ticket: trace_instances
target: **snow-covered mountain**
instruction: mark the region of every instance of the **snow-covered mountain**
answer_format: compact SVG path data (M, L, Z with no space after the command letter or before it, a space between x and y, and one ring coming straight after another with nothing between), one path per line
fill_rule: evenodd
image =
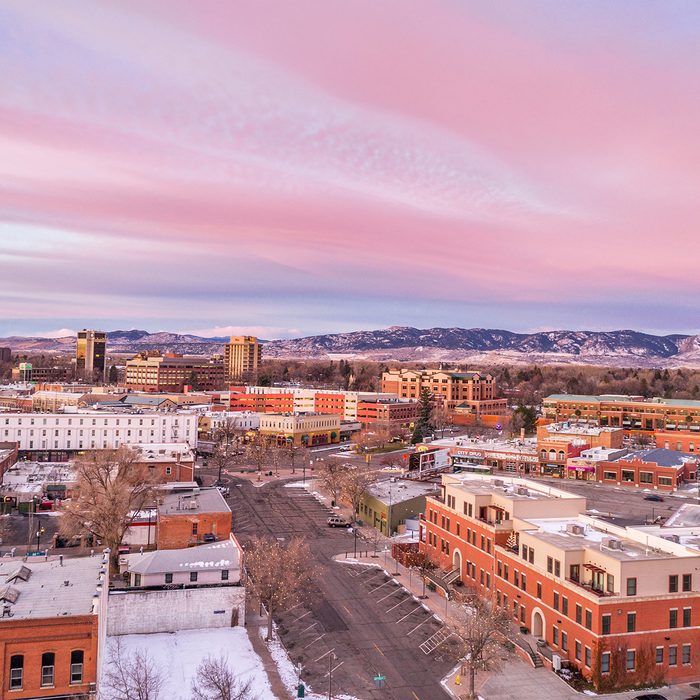
M280 358L316 358L351 357L390 361L433 361L499 363L557 362L628 366L673 367L681 366L700 367L700 336L675 335L659 336L628 330L603 332L558 330L526 334L494 329L433 328L429 329L395 326L386 329L311 336L296 339L265 341L264 356ZM131 353L147 350L173 351L182 353L208 355L222 351L226 338L209 338L165 332L151 333L141 330L116 330L108 333L108 350L113 353ZM14 351L31 353L71 351L76 340L70 337L54 339L11 337L0 339L0 346L10 346Z

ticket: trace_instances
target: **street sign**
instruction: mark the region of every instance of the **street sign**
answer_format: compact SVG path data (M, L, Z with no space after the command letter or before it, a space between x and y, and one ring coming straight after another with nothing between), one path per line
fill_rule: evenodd
M385 685L385 681L386 679L384 675L377 675L374 677L375 687L378 689L382 689Z
M376 675L374 678L375 681L382 681L386 679L384 675Z

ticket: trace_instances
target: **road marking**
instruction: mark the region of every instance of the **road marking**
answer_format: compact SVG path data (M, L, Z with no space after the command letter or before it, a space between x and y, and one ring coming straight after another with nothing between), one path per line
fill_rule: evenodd
M415 608L398 620L397 620L396 624L398 624L419 610L422 610L422 606L418 606Z
M370 594L373 593L387 585L394 582L394 579L389 579L382 584L370 590Z
M421 622L415 627L410 631L408 632L406 636L409 636L432 618L429 615L426 619Z
M343 609L346 611L348 615L352 616L352 612L344 605L342 605Z
M419 696L413 691L412 690L412 695L415 700L420 700Z
M319 636L310 642L310 643L303 647L303 649L306 649L307 648L321 639L325 636L325 633L320 635Z
M326 657L327 655L332 653L334 650L334 648L326 652L321 656L314 661L313 663L315 663Z
M393 590L392 591L378 600L377 603L384 601L387 598L395 594L398 591Z
M310 609L309 611L305 613L299 617L294 620L293 622L297 622L307 616L311 614L312 611Z
M309 630L318 624L318 622L315 622L313 623L303 630L302 630L300 634L302 634Z
M373 645L378 652L384 656L385 656L384 652L380 649L376 643L373 644L375 645Z
M332 668L331 673L336 671L338 668L344 664L344 661L342 661L334 667ZM324 677L328 677L329 673L325 673Z
M404 598L385 612L390 612L401 605L408 600L410 600L410 597L404 597Z

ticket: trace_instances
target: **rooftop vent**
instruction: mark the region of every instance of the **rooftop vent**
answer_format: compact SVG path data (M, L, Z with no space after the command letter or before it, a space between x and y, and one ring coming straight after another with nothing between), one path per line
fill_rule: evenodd
M601 542L602 546L612 550L622 550L623 546L622 541L616 538L612 537L604 537Z
M519 486L515 489L515 493L518 495L524 496L528 496L529 494L529 490L525 487Z
M12 617L13 615L11 608L11 604L9 603L4 603L2 607L2 613L1 617Z
M0 587L0 600L4 603L10 603L15 604L20 594L19 590L9 585L4 585Z
M504 483L502 479L494 479L492 483L493 483L494 486L501 487L505 484Z
M679 535L673 534L669 535L666 535L662 538L668 541L676 543L680 543L680 539Z
M20 564L17 568L13 569L7 577L6 581L9 583L15 582L18 580L27 581L31 574L31 570L29 567Z
M573 535L579 536L583 536L584 532L584 528L582 525L574 523L567 523L566 528L566 532Z

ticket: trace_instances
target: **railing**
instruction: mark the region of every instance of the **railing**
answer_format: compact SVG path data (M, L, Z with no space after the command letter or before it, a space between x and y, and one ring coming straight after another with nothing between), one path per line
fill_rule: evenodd
M604 597L616 595L613 593L607 592L604 590L593 586L592 581L585 582L569 578L567 578L566 581L572 583L600 597Z

